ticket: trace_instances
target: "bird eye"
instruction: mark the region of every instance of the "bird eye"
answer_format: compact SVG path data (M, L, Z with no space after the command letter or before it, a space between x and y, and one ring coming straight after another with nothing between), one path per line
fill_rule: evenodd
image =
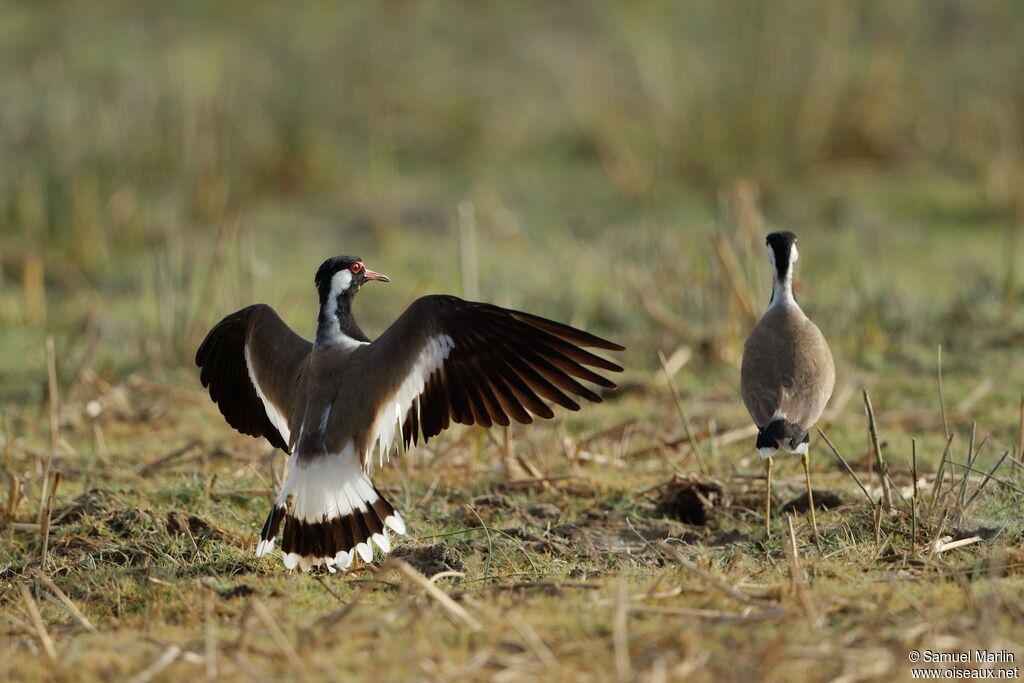
M350 271L356 275L364 269L364 264L360 262L356 262L350 266Z

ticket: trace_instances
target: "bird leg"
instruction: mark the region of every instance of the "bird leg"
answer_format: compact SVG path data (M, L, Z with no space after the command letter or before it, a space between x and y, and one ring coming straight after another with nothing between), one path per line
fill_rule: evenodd
M771 504L772 482L772 474L773 458L769 457L765 459L766 473L766 488L765 511L765 522L766 536L771 537Z
M809 511L816 543L819 539L819 535L816 520L816 515L810 476L809 465L809 452L805 452L802 456L803 468L804 468Z

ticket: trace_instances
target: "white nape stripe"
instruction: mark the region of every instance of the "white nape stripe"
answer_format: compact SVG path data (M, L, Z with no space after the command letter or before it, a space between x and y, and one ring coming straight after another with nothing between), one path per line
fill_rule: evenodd
M369 444L368 453L371 461L374 450L378 450L378 459L381 466L387 458L394 443L396 434L400 432L402 424L414 402L423 392L428 378L441 367L455 346L453 339L448 335L440 335L428 339L408 374L396 391L383 404L378 412L371 429L372 438Z
M331 280L331 288L324 309L327 320L327 336L326 340L329 345L340 345L347 348L354 348L369 343L354 339L343 333L337 315L338 298L351 286L353 275L348 269L343 269L334 274Z
M799 308L792 291L793 281L794 265L799 258L799 254L795 242L791 247L789 266L784 278L780 280L778 276L774 251L771 247L767 247L773 278L773 296L769 308L792 306Z
M290 445L290 433L287 420L274 404L266 396L260 385L251 360L251 356L249 345L245 343L244 350L247 371L251 382L257 394L263 405L265 412L271 423L278 431L286 445Z

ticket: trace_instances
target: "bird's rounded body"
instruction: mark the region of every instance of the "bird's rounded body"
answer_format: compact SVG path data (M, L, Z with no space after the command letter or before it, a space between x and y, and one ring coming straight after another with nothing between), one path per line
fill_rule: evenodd
M835 376L833 357L823 334L795 303L769 308L751 334L745 345L741 370L741 391L744 403L755 424L763 430L774 421L782 421L800 428L796 445L783 441L781 448L792 453L799 453L803 436L820 418L833 391Z
M791 233L772 233L767 240L769 257L773 267L773 294L768 308L751 333L745 345L741 367L741 394L745 405L759 431L756 447L762 458L770 457L779 451L800 454L806 453L809 431L821 416L833 391L835 379L834 361L825 337L799 306L792 294L793 265L798 258L795 235Z

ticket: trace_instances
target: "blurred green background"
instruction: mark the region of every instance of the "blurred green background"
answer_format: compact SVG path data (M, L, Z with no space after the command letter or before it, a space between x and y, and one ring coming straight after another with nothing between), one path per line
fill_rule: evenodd
M43 397L44 335L55 334L64 379L84 367L115 376L142 367L191 382L190 356L210 323L254 300L270 302L304 335L312 335L316 303L311 277L322 259L341 252L360 256L395 282L361 293L357 313L372 337L419 293L460 292L576 322L630 344L630 367L654 372L657 352L688 344L696 351L688 378L718 368L730 378L748 325L743 315L743 290L758 312L769 291L760 235L770 229L792 229L802 237L798 293L848 368L874 370L899 361L916 372L930 363L939 342L951 350L951 363L972 363L974 349L1006 351L1024 335L1018 302L1024 183L1024 6L1019 2L898 2L473 3L4 3L0 20L0 399L19 403ZM740 269L730 275L711 236L718 235Z

